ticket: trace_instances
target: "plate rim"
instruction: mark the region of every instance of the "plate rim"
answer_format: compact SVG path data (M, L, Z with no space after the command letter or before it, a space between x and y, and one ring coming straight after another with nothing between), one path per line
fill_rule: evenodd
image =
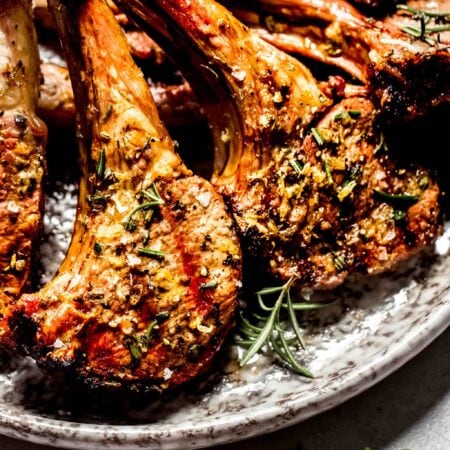
M123 449L125 443L127 450L148 449L178 449L181 443L184 448L199 448L233 442L278 430L293 425L336 406L363 392L395 371L415 356L448 328L450 321L450 290L445 288L439 295L442 299L424 319L419 330L414 333L410 329L405 338L396 342L371 364L367 363L357 370L340 375L339 390L325 388L314 402L305 405L298 399L287 401L284 406L272 405L263 410L253 408L217 418L203 418L196 423L128 425L94 424L82 423L43 417L35 413L26 412L17 417L6 416L4 411L0 408L0 434L25 441L64 448L102 449L115 450ZM74 437L74 430L79 434Z

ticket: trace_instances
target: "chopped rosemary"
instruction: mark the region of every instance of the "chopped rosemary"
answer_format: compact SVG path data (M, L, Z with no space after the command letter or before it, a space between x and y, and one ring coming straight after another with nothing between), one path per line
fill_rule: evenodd
M361 116L361 111L357 110L348 110L335 114L335 116L333 118L334 121L344 120L348 118L355 119Z
M408 207L415 203L419 200L419 197L415 195L405 194L396 194L398 195L391 194L375 189L373 191L376 198L392 205L400 208L401 206Z
M381 150L388 151L388 149L387 145L385 141L385 138L383 133L381 133L380 136L380 140L374 150L374 154L376 154Z
M329 185L332 185L334 181L332 175L328 160L324 155L322 158L323 167L327 178L327 180Z
M342 201L351 194L357 185L357 184L356 180L351 180L344 183L344 184L340 190L337 195L339 200Z
M214 280L212 280L210 281L205 283L201 283L200 285L200 289L202 290L213 289L217 287L218 286L218 282Z
M139 340L136 336L126 336L123 341L124 346L129 349L131 359L131 363L132 367L136 367L140 364L142 357L142 352Z
M103 249L102 245L97 242L95 242L94 246L94 250L97 255L101 255L103 250Z
M144 247L142 247L137 249L138 254L151 257L158 259L163 259L168 253L163 251L157 250L150 248Z
M149 347L150 342L151 342L153 330L158 323L157 320L153 320L149 325L145 333L141 338L142 348L144 352L147 352Z
M311 131L314 138L316 142L319 146L323 146L325 141L324 140L323 136L320 133L317 128L312 128Z
M300 175L302 172L302 167L299 161L297 160L290 160L289 163L296 173L298 175Z
M106 158L105 151L103 148L100 152L99 160L98 160L96 168L96 174L99 179L103 179L105 174L106 164Z
M140 361L141 357L141 352L137 344L133 342L129 344L129 348L131 355L134 360Z
M164 204L164 200L160 196L155 184L153 184L151 190L143 190L142 192L143 196L150 200L149 202L145 202L134 209L130 214L127 221L124 226L127 231L132 232L136 230L137 226L136 222L134 219L134 215L138 212L142 210L148 210L153 208L156 206Z
M333 263L335 268L337 272L341 272L345 270L347 266L347 264L344 256L342 255L337 254L336 252L332 252L333 258Z
M316 304L308 302L294 303L291 294L291 287L296 278L292 278L282 286L265 288L256 293L260 309L264 312L262 316L253 312L252 316L255 323L253 323L241 313L239 330L240 336L236 341L238 345L247 349L239 363L242 367L249 362L252 357L266 347L266 353L276 358L282 362L291 370L296 373L309 378L313 377L310 371L300 364L294 352L298 347L305 348L300 327L297 320L296 311L303 311L324 308L330 304ZM268 296L272 296L277 293L277 297L273 306L268 306L262 298ZM282 319L282 311L287 309L287 320ZM289 323L290 330L286 329Z

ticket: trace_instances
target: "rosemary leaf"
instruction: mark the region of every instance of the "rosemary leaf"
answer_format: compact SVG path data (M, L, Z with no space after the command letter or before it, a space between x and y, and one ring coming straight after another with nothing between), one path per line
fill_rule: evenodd
M105 151L103 148L100 152L99 160L98 160L96 168L96 174L99 179L103 179L105 174L106 164L106 158Z
M320 147L324 145L324 141L325 142L323 137L320 133L317 128L311 128L311 131L316 142Z
M241 367L245 365L256 353L260 351L260 350L267 340L272 332L274 325L276 317L279 312L284 295L284 290L282 290L274 306L270 315L259 336L245 354L240 362Z
M410 206L418 201L419 197L415 195L405 194L396 194L398 195L391 194L375 189L373 191L376 198L392 205L404 206L406 207Z
M157 259L163 259L168 253L166 252L150 248L144 247L142 247L137 249L138 254L145 256L153 257Z
M290 318L294 332L302 349L305 350L305 346L297 319L295 311L293 307L293 304L290 292L290 286L288 286L287 291L287 305Z

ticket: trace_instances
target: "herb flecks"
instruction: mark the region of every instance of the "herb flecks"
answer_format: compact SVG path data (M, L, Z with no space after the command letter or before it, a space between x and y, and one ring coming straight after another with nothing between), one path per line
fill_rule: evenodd
M94 250L97 255L101 255L103 251L103 248L101 244L97 242L95 242L94 246Z
M101 149L98 162L97 163L96 170L96 174L98 179L103 180L104 178L106 167L106 157L105 150Z
M291 370L296 373L309 378L313 377L312 373L300 364L294 352L299 348L305 348L300 327L297 320L296 311L319 309L329 305L327 304L316 304L309 302L294 302L291 295L291 288L295 280L294 276L288 282L281 286L262 289L256 293L262 315L254 313L251 321L241 313L239 332L240 336L236 343L247 349L240 362L241 367L247 364L252 357L266 348L266 353L280 360ZM270 307L263 298L269 298L277 295L274 305ZM281 314L287 309L287 318L283 319ZM290 329L287 329L289 323Z
M311 132L318 146L321 147L324 145L325 141L323 137L317 128L313 128L312 127Z
M374 195L377 199L385 202L393 206L406 208L416 203L419 199L419 197L415 195L405 194L390 194L380 190L374 189Z
M146 247L142 247L137 249L138 254L145 256L150 257L157 259L164 259L164 257L169 254L168 253L164 251L154 249Z
M143 354L147 353L154 335L155 330L159 329L160 324L166 321L170 316L170 312L166 311L161 311L155 315L154 319L152 320L143 334L139 334L125 337L124 344L128 349L131 357L131 364L135 367L139 365Z
M290 160L289 163L296 173L298 175L300 175L302 172L303 168L298 160L292 159L294 160Z
M343 272L347 267L347 263L344 255L334 252L332 253L333 259L333 264L337 272Z
M360 117L361 115L361 111L357 110L348 110L341 112L334 115L333 120L336 121L346 121L350 119L356 119Z
M161 197L159 193L155 184L153 184L150 190L142 190L142 195L149 201L142 204L136 207L130 214L124 226L127 231L132 232L136 230L137 224L133 217L140 211L144 211L153 210L157 206L163 205L164 201ZM150 222L152 215L149 218L148 222Z

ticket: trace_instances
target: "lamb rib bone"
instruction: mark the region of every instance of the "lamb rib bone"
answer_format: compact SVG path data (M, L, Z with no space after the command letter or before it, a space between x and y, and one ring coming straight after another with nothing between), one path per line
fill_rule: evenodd
M50 125L60 128L73 126L75 122L75 105L73 97L73 93L68 71L66 67L50 62L41 62L41 69L43 81L40 87L40 93L38 101L38 111L42 118ZM148 79L149 85L161 119L168 127L189 126L203 124L206 118L204 112L190 86L186 81L179 84L168 84L161 82L155 83ZM365 86L342 84L342 89L337 94L344 97L350 97L367 94ZM335 89L332 85L328 88L326 82L324 89Z
M240 247L231 219L221 198L208 182L191 174L174 151L174 145L159 119L146 82L130 56L123 32L104 0L52 0L50 4L69 63L79 114L80 155L84 173L81 181L77 217L72 241L66 257L54 279L38 292L22 296L9 320L18 341L45 369L63 371L92 386L150 388L160 391L190 380L206 368L221 345L233 322L240 282Z
M126 34L131 53L139 60L143 60L150 61L157 66L163 64L166 60L166 58L159 46L144 33L129 26L128 22L125 16L119 12L112 2L109 2L110 6L114 8L114 12L121 25L126 28ZM53 18L48 9L48 2L45 0L39 0L34 2L34 8L33 8L35 19L38 25L45 30L54 30L55 26Z
M39 79L39 61L36 38L31 13L31 2L26 0L3 0L0 10L0 152L1 156L0 173L0 318L8 313L13 304L27 285L42 226L43 192L43 178L45 171L45 162L44 158L47 133L46 127L35 114ZM0 343L10 348L12 344L8 330L3 321L0 325Z
M320 90L316 81L301 63L265 42L236 19L228 10L211 0L119 0L119 6L147 31L183 69L196 93L209 93L204 106L215 138L216 152L214 183L229 203L239 227L244 249L255 259L255 263L285 280L296 277L299 285L315 288L334 288L351 273L375 274L386 270L432 243L440 230L438 197L439 188L426 170L415 167L410 169L397 166L384 150L375 123L378 113L367 98L350 98L334 105ZM216 104L211 101L211 92L215 95Z
M450 102L450 51L448 43L436 41L433 45L418 39L412 39L397 26L366 18L344 0L330 2L325 0L252 0L243 7L241 2L230 0L226 4L232 8L236 15L257 31L262 38L283 50L336 66L369 86L375 103L380 107L384 115L384 120L391 122L401 122L417 118L438 105Z

